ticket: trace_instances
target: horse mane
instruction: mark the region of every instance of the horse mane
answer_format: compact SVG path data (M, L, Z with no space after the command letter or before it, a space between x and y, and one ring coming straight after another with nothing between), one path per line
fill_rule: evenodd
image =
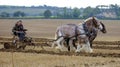
M99 20L95 17L90 17L85 20L83 21L85 22L90 21L88 20L95 19L97 21Z
M85 22L90 21L88 20L92 19L92 17L90 17L85 20L83 21Z

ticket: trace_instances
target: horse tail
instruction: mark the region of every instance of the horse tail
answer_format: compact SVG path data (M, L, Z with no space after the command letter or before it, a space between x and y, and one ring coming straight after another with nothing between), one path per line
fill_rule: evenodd
M58 27L55 33L55 39L60 39L58 38L63 37L63 32L62 32L60 27Z
M58 37L58 34L59 30L58 28L55 33L55 39L59 38Z

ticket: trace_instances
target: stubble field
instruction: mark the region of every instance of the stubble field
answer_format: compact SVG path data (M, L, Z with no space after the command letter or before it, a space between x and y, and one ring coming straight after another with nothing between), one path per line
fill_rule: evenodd
M12 50L2 50L3 46L3 45L1 42L0 49L0 67L37 67L119 67L120 65L120 47L118 47L120 39L120 21L118 20L101 20L105 25L107 30L107 34L102 34L104 33L99 32L98 36L95 40L93 47L93 53L89 54L90 53L83 53L65 52L67 51L60 52L47 46L43 47L46 49L42 51L41 47L37 47L34 49L27 49L22 51L18 51L14 50L14 53L9 52ZM56 30L57 27L63 24L71 23L78 24L84 20L75 20L71 19L67 20L63 19L23 19L23 23L26 29L28 29L27 34L29 36L34 38L38 38L37 40L40 41L39 39L41 38L54 39L54 34ZM9 39L12 38L12 34L11 30L15 23L16 23L17 19L0 19L0 42L5 41L11 41L7 39ZM13 60L12 58L13 56Z

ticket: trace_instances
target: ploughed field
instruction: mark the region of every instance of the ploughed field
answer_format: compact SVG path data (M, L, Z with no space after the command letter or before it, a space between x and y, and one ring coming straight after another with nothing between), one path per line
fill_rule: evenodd
M51 46L51 42L54 38L54 34L56 30L57 27L63 24L71 23L78 24L84 20L75 20L71 19L67 20L63 19L23 19L23 23L26 29L27 28L28 30L26 35L32 37L35 41L36 46L33 50L33 46L27 46L25 50L17 50L7 49L3 49L3 43L5 42L9 42L9 44L12 40L12 34L11 30L17 20L18 19L0 19L0 67L39 67L120 67L120 46L119 48L120 42L120 21L118 20L101 20L105 25L107 29L107 34L102 34L104 33L99 32L98 36L95 40L93 44L93 53L84 53L82 52L78 53L65 51L60 52L57 50L50 47Z

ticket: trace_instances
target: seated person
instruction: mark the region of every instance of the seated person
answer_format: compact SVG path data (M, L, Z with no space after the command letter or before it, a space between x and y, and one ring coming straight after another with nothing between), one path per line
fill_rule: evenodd
M14 35L14 36L18 36L20 41L24 40L26 33L25 31L27 31L26 28L25 30L21 20L20 20L18 21L17 22L13 28L12 31Z

